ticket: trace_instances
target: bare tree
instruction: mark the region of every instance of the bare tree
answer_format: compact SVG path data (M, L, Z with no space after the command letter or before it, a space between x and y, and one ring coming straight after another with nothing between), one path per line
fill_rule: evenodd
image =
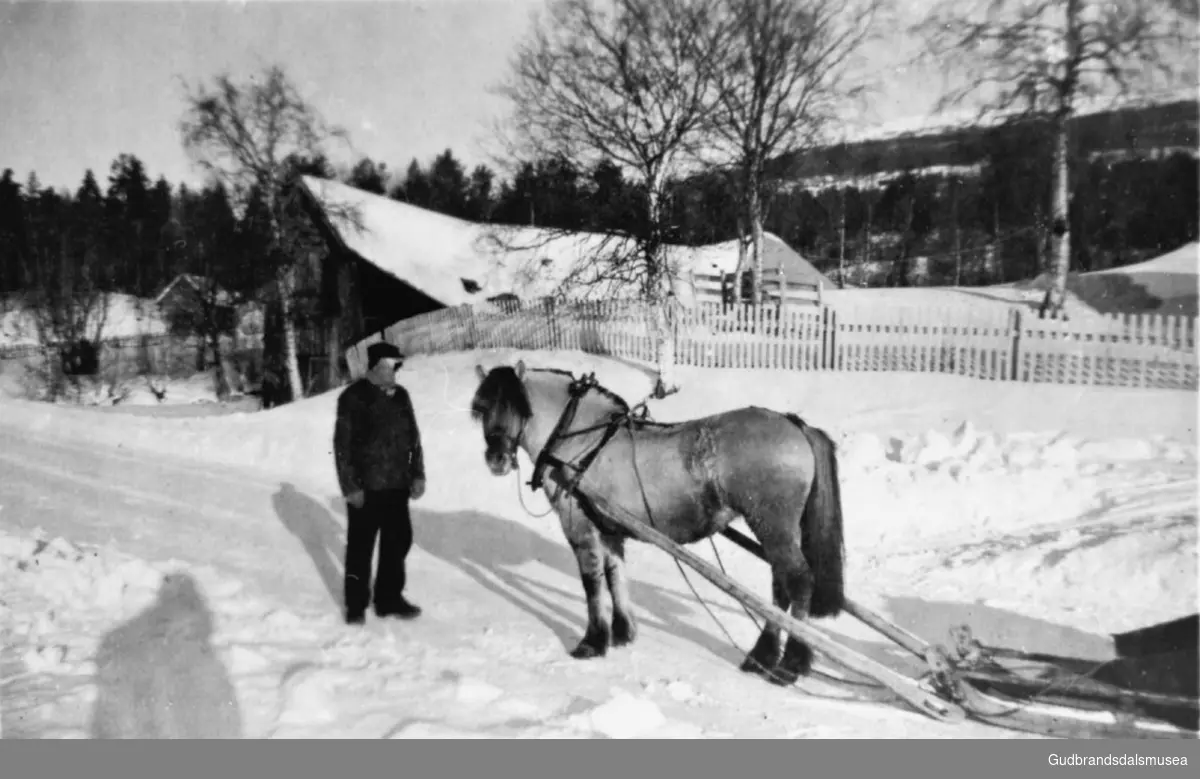
M217 75L212 87L185 88L188 107L180 126L184 145L202 167L226 184L235 202L243 208L254 191L261 192L266 201L271 253L284 257L283 267L278 269L276 284L281 306L285 365L293 400L303 397L304 387L300 372L295 318L296 258L288 255L288 242L285 189L289 183L288 174L295 159L324 158L323 146L332 139L346 137L343 130L326 125L315 108L304 99L279 66L271 66L242 84L236 84L228 74Z
M740 241L750 249L749 261L753 264L753 303L760 303L762 284L764 200L769 163L780 157L813 148L847 102L863 89L854 79L853 58L871 34L882 0L721 0L723 23L712 28L719 37L731 33L731 41L713 49L726 55L721 67L713 69L718 99L714 125L718 151L730 161L736 174L738 198L745 212L738 219L744 230ZM741 252L738 273L744 272Z
M1135 94L1188 83L1194 89L1197 0L978 0L973 4L944 0L927 18L912 28L928 42L925 53L960 82L947 90L937 110L961 103L971 96L981 98L981 113L1034 118L1047 123L1054 141L1051 210L1052 230L1052 282L1042 307L1043 315L1057 316L1062 312L1070 263L1069 201L1070 185L1069 124L1083 99L1128 98Z
M508 79L499 91L511 100L513 115L512 152L528 158L564 157L586 165L606 158L632 172L645 188L646 222L635 237L636 255L621 251L594 254L592 280L618 277L639 282L641 296L655 312L658 373L655 392L659 397L677 389L671 376L674 360L669 287L672 274L663 252L668 217L665 199L668 182L693 148L712 112L711 71L721 59L710 49L716 42L711 32L718 0L548 0L545 15L535 20L531 34L517 49ZM619 240L609 249L628 245Z
M32 330L43 356L42 374L48 399L53 401L63 394L68 380L79 397L81 390L79 375L94 376L98 371L98 350L104 337L111 306L112 266L103 246L99 199L83 188L78 198L41 187L35 174L30 173L24 207L16 216L23 238L17 258L20 265L21 291L15 305L23 315L17 320ZM115 397L115 381L108 391Z
M66 235L46 240L37 237L32 241L25 271L31 283L24 294L25 309L30 317L45 359L45 379L49 400L55 400L62 393L65 379L73 383L77 396L80 391L78 376L91 370L79 361L92 362L102 342L110 308L110 296L106 289L107 278L102 262L93 248L73 247L69 228Z

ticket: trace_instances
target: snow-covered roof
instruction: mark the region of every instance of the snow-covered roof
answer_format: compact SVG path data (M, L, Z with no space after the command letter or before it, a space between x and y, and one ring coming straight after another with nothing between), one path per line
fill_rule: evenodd
M371 193L332 180L304 177L303 181L346 246L367 261L447 307L479 303L497 295L512 294L528 299L550 294L599 253L631 247L630 239L596 233L574 233L531 227L489 225L467 221ZM735 269L737 261L736 240L703 247L667 246L668 263L675 273L677 293L685 304L689 298L688 272L711 273L714 266L725 272ZM782 263L789 280L813 280L821 275L777 237L767 234L765 267L772 268ZM358 225L340 215L352 210L357 211ZM469 292L463 281L473 282Z
M774 274L777 268L783 268L786 282L793 283L821 283L827 288L837 287L835 283L812 265L780 238L772 233L764 231L763 242L763 265L765 278L769 283L775 278ZM690 263L697 273L710 272L715 268L724 274L736 270L738 255L737 239L725 242L691 249L680 247L682 251L689 252L692 256Z
M208 285L213 283L208 277L187 273L182 273L173 278L154 299L155 305L160 305L170 291L179 283L185 282L200 294L208 290ZM212 288L215 292L215 302L219 305L226 305L232 303L232 296L217 284Z

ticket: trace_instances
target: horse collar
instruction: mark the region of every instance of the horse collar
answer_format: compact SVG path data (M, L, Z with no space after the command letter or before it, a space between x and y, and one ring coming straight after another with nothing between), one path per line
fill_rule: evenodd
M599 385L598 381L595 376L594 371L573 380L570 386L569 392L573 400L577 400L587 393L591 389Z
M562 437L565 430L573 420L580 401L587 392L599 384L593 371L573 380L569 387L569 399L553 430L538 455L528 486L535 491L543 485L545 469L551 465L561 467L566 464L550 453L554 447Z

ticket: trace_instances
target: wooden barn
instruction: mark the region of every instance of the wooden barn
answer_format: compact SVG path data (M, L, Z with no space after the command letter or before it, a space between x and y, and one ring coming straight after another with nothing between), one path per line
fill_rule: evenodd
M401 320L463 302L457 294L449 299L437 283L434 290L381 267L378 257L398 250L381 243L380 233L390 231L389 214L380 211L382 198L375 198L347 186L303 176L286 194L285 208L292 240L287 252L297 263L296 311L298 360L307 395L319 393L343 384L347 377L343 354L348 347ZM264 401L271 406L290 398L283 355L282 310L277 296L268 293L263 325ZM364 256L364 244L372 247L371 258ZM462 281L454 281L466 296Z
M285 207L290 226L288 256L298 261L297 317L299 363L307 394L325 391L343 383L349 377L343 354L351 347L403 320L445 308L476 305L511 298L534 299L563 294L563 282L594 262L599 253L613 250L614 237L587 232L567 233L529 226L494 225L471 222L367 192L337 181L305 176L287 192ZM737 261L736 241L702 247L668 246L669 263L679 271L674 283L681 305L694 305L700 297L697 283L699 274L732 270ZM777 266L783 268L791 285L806 282L817 288L830 282L775 236L768 236L766 266L770 277ZM277 303L267 308L264 324L264 385L273 379L286 398L280 308ZM632 281L627 289L608 289L608 297L638 294Z

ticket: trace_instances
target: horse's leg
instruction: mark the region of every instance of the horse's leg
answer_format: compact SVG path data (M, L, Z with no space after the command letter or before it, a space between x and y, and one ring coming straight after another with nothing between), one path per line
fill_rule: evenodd
M805 558L801 542L801 529L790 508L779 502L777 510L764 512L762 503L755 516L746 516L747 522L760 542L766 560L771 567L773 599L777 607L799 620L807 620L814 587L814 575ZM782 659L778 654L783 631L767 624L757 643L742 665L742 670L755 671L757 665L771 669L765 674L772 682L789 686L811 669L813 655L811 647L805 642L789 634L783 648Z
M770 678L781 659L783 648L783 631L771 622L766 622L754 646L747 655L740 667L741 671L760 675ZM790 598L781 578L773 572L772 577L772 592L774 604L781 610L787 611L790 605Z
M568 537L577 560L588 609L588 625L584 636L570 655L578 660L604 656L612 642L612 630L611 621L612 607L608 591L605 568L607 556L607 551L601 542L597 531L593 528L590 533L577 530ZM584 523L588 520L581 518Z
M606 550L605 565L605 573L613 606L612 629L612 638L614 646L623 646L631 643L636 639L637 625L633 616L624 553L624 538L616 535L602 535L602 543Z
M799 531L788 538L788 542L776 548L772 565L785 590L790 602L790 615L799 620L807 620L814 590L814 576L801 551ZM793 684L799 677L809 673L813 660L813 651L807 643L793 635L789 634L782 658L772 676L772 681L785 686Z
M582 659L604 656L612 642L611 607L606 579L607 548L602 544L600 533L578 501L561 490L548 491L547 495L559 517L564 536L576 558L587 605L588 621L585 634L580 642L570 653L573 658Z

